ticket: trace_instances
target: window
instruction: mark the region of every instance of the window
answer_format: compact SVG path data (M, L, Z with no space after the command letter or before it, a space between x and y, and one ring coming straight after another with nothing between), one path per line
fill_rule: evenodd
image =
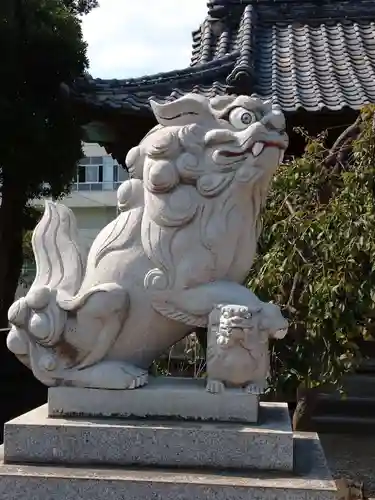
M80 160L77 169L77 178L76 182L77 184L75 188L81 190L102 190L103 174L103 157L85 157Z
M114 183L123 182L129 178L128 172L120 165L116 164L114 166Z
M82 165L78 167L78 183L94 183L103 182L103 165L99 165L95 166L91 165L82 166Z
M88 191L117 190L121 183L128 179L129 176L126 170L110 157L99 157L93 156L82 158L79 162L77 168L77 175L76 180L72 187L73 190Z
M102 165L103 163L103 157L84 157L79 161L79 165L85 165L83 166L90 165Z

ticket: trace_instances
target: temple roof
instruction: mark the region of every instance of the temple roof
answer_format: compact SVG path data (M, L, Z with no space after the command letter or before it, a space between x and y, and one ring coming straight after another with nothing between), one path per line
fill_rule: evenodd
M198 92L210 97L225 92L255 94L266 99L273 97L287 113L302 109L309 111L329 110L334 111L347 107L357 110L369 102L375 102L375 0L210 0L208 4L208 14L201 26L193 34L193 45L191 65L185 69L127 80L104 80L87 78L78 82L72 90L75 98L95 107L116 110L120 113L141 112L149 113L149 97L162 102L173 99L189 92Z

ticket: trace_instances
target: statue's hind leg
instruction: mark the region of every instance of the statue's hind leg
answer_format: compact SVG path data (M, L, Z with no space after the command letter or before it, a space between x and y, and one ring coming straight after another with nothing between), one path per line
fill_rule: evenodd
M8 335L7 342L9 349L23 362L32 369L34 376L47 386L71 386L104 389L134 389L148 383L148 371L131 365L126 362L106 360L106 356L116 340L127 318L129 309L129 294L125 289L113 282L96 288L81 301L78 308L68 307L63 310L56 301L56 295L47 288L37 289L27 297L19 300L10 308L9 315L10 322L14 325Z
M71 369L66 370L59 385L66 385L106 389L134 389L145 385L148 381L148 371L122 361L108 361L106 357L122 329L127 319L130 305L129 294L125 289L115 284L106 284L88 297L83 306L77 311L76 320L72 322L72 329L67 325L64 337L81 352L78 362Z

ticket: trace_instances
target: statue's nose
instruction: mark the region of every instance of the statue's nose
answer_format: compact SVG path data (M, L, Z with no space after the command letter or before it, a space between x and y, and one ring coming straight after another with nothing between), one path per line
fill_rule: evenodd
M273 109L273 110L265 115L261 121L268 129L277 131L278 132L284 132L286 127L286 123L284 115L282 111L278 109Z

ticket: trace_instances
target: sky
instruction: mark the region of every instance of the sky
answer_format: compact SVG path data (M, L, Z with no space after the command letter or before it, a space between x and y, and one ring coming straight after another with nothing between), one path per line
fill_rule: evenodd
M207 13L206 0L99 0L101 6L83 18L83 29L84 37L88 44L88 55L90 62L90 73L93 77L108 78L129 78L187 67L189 63L191 52L191 32L196 29L203 20Z

